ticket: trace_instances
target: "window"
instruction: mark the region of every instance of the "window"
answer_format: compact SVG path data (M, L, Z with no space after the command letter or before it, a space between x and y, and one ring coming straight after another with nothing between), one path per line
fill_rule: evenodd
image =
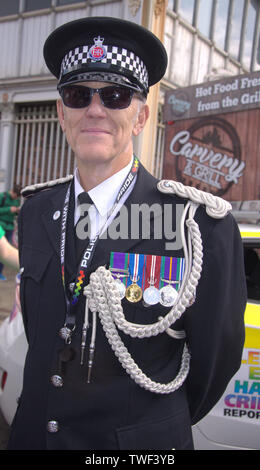
M244 245L244 258L246 278L248 296L249 300L260 301L260 260L259 253L260 255L259 245L254 245L248 246Z
M207 37L211 37L211 22L212 8L213 0L200 0L199 6L198 17L198 21L197 26L200 32Z
M219 48L224 50L225 48L225 42L227 25L228 13L229 4L230 3L225 0L218 0L217 3L216 7L215 20L214 37L213 38L216 44Z
M173 11L197 29L198 33L212 40L214 45L221 50L225 51L234 59L238 61L245 67L250 70L254 70L256 64L260 64L260 27L259 23L260 15L260 0L168 0L168 9Z
M15 155L14 160L14 169L11 183L21 184L24 188L24 186L41 182L62 177L72 173L74 169L74 162L73 153L66 141L65 135L61 130L57 115L56 103L50 102L42 103L26 103L18 106L16 115L15 124L14 151Z
M243 65L244 65L249 69L251 65L251 59L254 39L255 23L256 23L257 9L256 1L254 1L249 4L248 10L246 26L245 31L244 44L244 48L242 60Z
M5 16L13 14L18 14L19 12L19 0L10 0L6 1L0 1L0 16Z
M78 3L82 0L57 0L57 6L66 5L72 4L74 3Z
M0 16L6 16L14 14L18 14L21 12L26 12L35 11L52 7L53 6L60 6L73 4L80 3L81 0L10 0L4 1L6 0L0 0Z
M260 34L259 34L257 47L256 54L256 60L257 64L260 64Z
M52 0L25 0L24 12L25 11L31 11L38 10L51 7Z
M194 3L195 0L181 0L177 1L175 0L174 11L178 12L178 13L191 24L193 24ZM177 10L178 7L178 11Z
M238 59L239 58L240 40L242 24L244 7L244 1L240 0L241 1L235 1L233 6L234 6L231 17L230 28L230 37L229 48L228 52L236 59Z

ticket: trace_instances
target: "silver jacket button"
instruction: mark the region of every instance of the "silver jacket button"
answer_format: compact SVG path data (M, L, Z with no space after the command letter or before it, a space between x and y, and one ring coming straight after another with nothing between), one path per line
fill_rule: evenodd
M59 428L59 426L58 422L54 420L50 420L47 424L47 431L51 433L55 433L58 432Z
M58 220L61 214L61 212L60 211L56 211L53 215L53 220Z
M63 385L63 380L61 376L54 374L51 378L51 383L56 387L62 387Z

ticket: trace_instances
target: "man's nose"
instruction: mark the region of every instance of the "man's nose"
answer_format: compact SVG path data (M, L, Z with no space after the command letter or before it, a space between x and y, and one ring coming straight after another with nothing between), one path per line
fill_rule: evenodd
M100 114L104 115L105 113L105 109L104 105L103 105L99 95L98 92L95 92L92 97L92 99L90 103L86 109L86 112L90 114Z

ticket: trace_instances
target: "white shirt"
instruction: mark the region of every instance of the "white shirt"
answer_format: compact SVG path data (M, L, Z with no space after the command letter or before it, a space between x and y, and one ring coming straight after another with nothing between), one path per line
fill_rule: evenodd
M118 194L129 172L130 172L133 161L133 158L130 163L125 167L89 191L88 194L92 199L93 203L89 210L89 214L91 227L91 240L98 234L101 235L114 218L132 191L136 181L136 177L121 198L115 209L108 220L107 217L115 202ZM80 216L78 196L80 193L85 192L81 185L77 167L74 174L75 207L74 222L75 226Z

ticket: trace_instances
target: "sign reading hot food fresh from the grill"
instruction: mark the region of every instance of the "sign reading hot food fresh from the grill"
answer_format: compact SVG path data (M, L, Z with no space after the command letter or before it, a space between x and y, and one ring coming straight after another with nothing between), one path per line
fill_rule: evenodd
M173 179L198 188L226 198L230 200L259 199L260 187L260 164L257 157L260 151L259 127L260 123L260 72L244 75L170 91L166 94L164 114L166 125L165 158L164 157L163 178ZM218 98L213 101L214 94Z

